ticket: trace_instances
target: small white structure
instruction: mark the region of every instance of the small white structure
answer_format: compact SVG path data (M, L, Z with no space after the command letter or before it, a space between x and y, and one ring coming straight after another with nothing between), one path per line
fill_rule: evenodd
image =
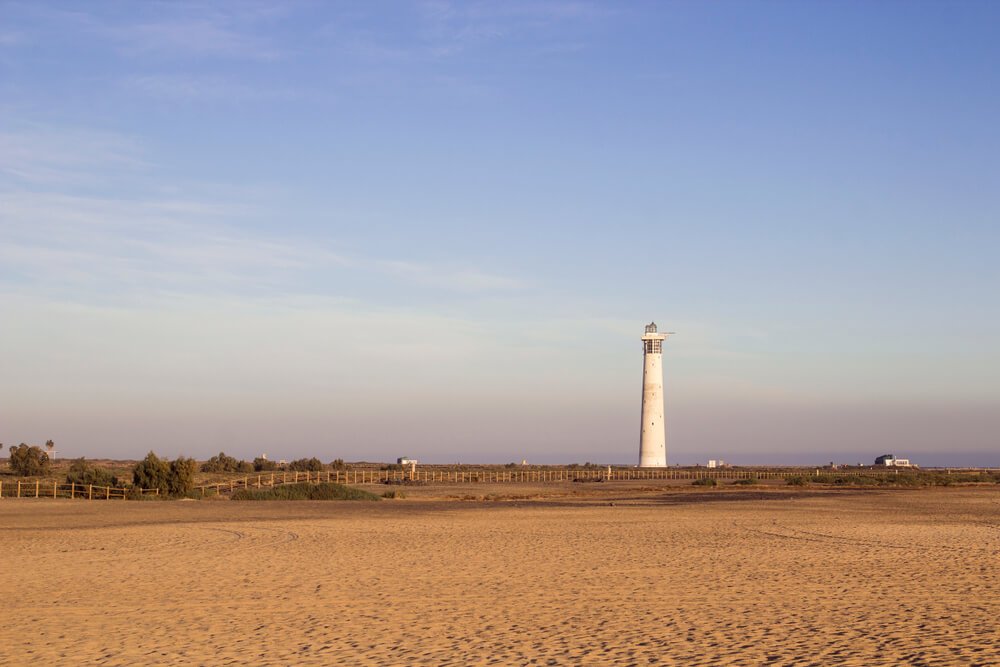
M717 460L709 460L707 463L707 468L715 468L719 465L718 464Z
M664 414L662 355L662 342L674 332L658 333L656 323L652 322L645 327L645 332L641 339L643 343L644 359L641 418L639 467L666 467L665 431Z
M418 462L418 460L405 456L397 458L397 463L400 465L416 465Z
M882 455L876 458L875 463L876 466L894 467L914 467L908 459L897 458L892 454L885 454L887 455Z

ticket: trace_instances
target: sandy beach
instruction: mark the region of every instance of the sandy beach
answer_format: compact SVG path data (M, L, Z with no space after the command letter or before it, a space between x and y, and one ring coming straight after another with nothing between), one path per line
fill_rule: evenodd
M1 664L186 665L258 664L455 665L565 664L988 665L1000 662L1000 490L989 488L871 491L702 491L601 486L598 491L531 500L467 501L437 499L431 488L401 500L374 502L101 502L6 499L0 503L0 589L3 593L0 653Z

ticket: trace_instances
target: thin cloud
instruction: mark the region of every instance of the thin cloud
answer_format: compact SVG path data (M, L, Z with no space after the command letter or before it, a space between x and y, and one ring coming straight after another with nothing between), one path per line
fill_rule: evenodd
M590 2L558 1L549 2L459 3L438 0L421 4L422 34L434 55L444 57L455 55L480 45L495 41L517 37L526 33L555 33L559 28L592 23L607 19L613 12L605 7ZM582 42L576 41L575 46L582 49Z
M0 33L0 47L8 47L19 46L27 41L25 35L18 32L4 31Z
M284 57L284 51L276 47L265 27L284 13L244 3L232 6L178 3L159 5L155 19L142 21L122 21L113 15L90 8L66 10L32 6L25 10L44 31L44 26L54 26L103 40L119 51L131 56L145 55L173 59L184 59L210 57L269 61Z
M376 267L410 281L415 281L422 285L462 292L473 292L518 289L524 286L521 281L505 276L462 267L438 266L407 261L389 260L380 260L375 263Z
M282 52L262 38L252 33L240 30L217 19L172 20L115 26L104 25L101 32L130 54L154 54L185 57L204 55L257 60L275 60L283 56Z
M92 296L114 294L130 289L155 292L186 291L194 295L208 291L246 293L261 289L290 295L335 290L373 273L407 286L441 291L472 293L519 289L523 284L518 280L468 267L350 256L308 240L280 238L244 231L237 222L260 214L252 205L179 199L140 199L123 200L30 192L6 193L0 205L0 263L22 283L47 290L85 290Z
M178 74L174 75L145 75L128 77L122 80L122 85L130 91L163 100L180 101L243 102L252 101L288 101L302 97L300 92L289 89L275 89L248 85L235 80L222 77Z
M40 184L60 184L93 182L96 170L142 170L149 167L149 163L141 157L139 143L131 138L115 133L96 131L34 126L29 126L19 131L0 132L0 174L19 181Z

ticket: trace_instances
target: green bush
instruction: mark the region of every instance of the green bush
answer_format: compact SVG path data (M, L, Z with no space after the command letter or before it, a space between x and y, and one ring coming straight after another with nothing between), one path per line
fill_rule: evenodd
M387 491L382 494L382 498L391 499L402 499L406 497L404 492L397 489L392 489L394 490Z
M345 470L347 466L342 458L337 458L329 464L332 470Z
M311 472L322 471L326 468L323 463L317 458L313 457L308 459L304 458L292 461L288 465L288 470L293 471L309 471Z
M750 478L738 479L733 482L734 485L739 485L748 486L757 485L761 483L756 477L748 477Z
M258 457L254 459L252 466L255 472L267 472L276 470L278 466L275 462L262 457Z
M881 484L878 478L856 475L828 474L811 475L808 481L818 484L825 484L839 486L877 486Z
M786 484L794 486L805 486L809 483L805 476L797 475L799 476L793 476L786 478Z
M8 453L9 459L8 463L11 469L15 474L23 476L43 476L49 473L50 467L50 460L48 454L39 447L22 444L10 447Z
M118 480L109 470L90 464L82 457L73 461L66 476L66 483L82 485L89 485L109 487L117 487L119 484Z
M705 477L694 480L691 485L697 486L701 486L716 487L719 483L713 478L708 477Z
M185 496L192 492L194 485L194 476L198 468L197 461L192 458L179 457L170 464L169 487L169 495L178 496Z
M133 469L133 485L143 489L158 489L165 494L169 492L170 480L170 467L168 461L160 459L154 452L150 451L144 459L136 463Z
M214 473L223 473L236 472L247 473L255 471L254 465L246 461L240 460L220 452L219 454L211 458L201 465L201 472Z
M198 468L197 462L190 458L180 457L173 462L157 457L154 452L149 452L145 458L133 466L133 486L143 489L158 489L160 494L164 495L183 496L192 492L194 480L194 475Z
M234 492L231 497L232 500L379 500L378 496L369 492L335 483L324 483L318 484L301 483L281 485L268 489L241 489Z

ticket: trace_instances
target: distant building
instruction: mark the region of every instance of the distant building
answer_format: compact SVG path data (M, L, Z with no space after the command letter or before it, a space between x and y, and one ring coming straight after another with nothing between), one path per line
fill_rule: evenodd
M418 460L405 456L397 458L397 463L400 465L416 465L418 462Z
M892 454L887 454L879 456L875 460L875 466L894 467L914 467L908 459L897 458Z
M718 459L720 460L709 460L707 463L707 468L722 468L726 465L724 460Z

